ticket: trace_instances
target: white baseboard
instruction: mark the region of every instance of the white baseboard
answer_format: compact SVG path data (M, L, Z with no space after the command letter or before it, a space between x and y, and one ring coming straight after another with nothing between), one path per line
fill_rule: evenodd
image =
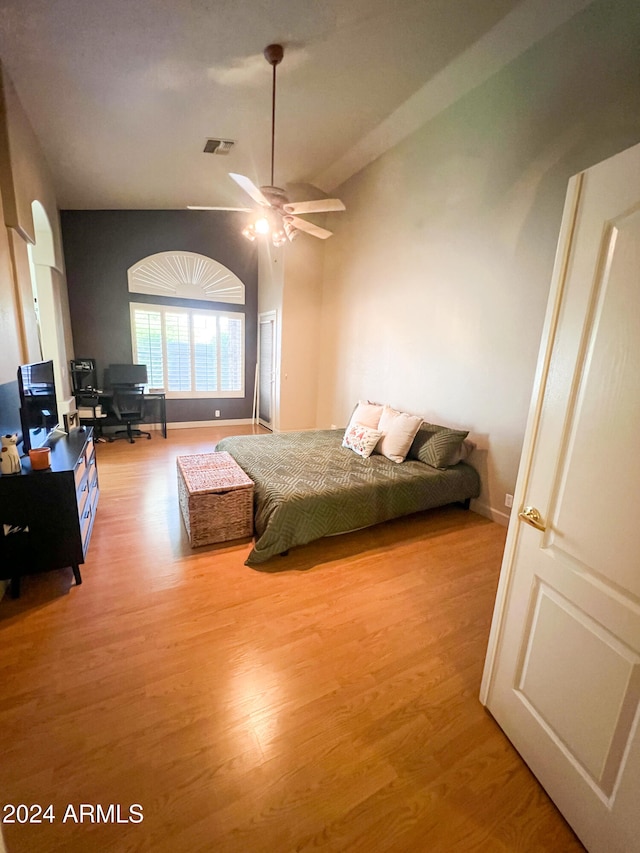
M202 421L188 422L172 422L167 424L167 428L171 430L176 429L186 429L202 427L227 426L242 425L250 425L256 422L249 418L243 419L219 419Z
M481 515L490 519L495 522L504 526L508 526L510 518L509 514L494 508L478 500L471 500L470 509Z

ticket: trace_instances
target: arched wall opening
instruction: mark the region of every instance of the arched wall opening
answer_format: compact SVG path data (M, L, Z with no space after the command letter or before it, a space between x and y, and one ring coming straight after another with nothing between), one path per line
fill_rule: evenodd
M59 420L62 424L63 415L69 411L69 384L65 342L64 322L61 309L62 301L59 289L59 275L56 262L53 231L46 211L41 203L36 200L31 203L34 226L35 243L27 245L33 297L42 360L53 360L55 377Z

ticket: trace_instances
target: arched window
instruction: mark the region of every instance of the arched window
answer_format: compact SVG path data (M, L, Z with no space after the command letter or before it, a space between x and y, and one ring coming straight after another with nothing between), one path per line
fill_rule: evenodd
M168 397L244 397L244 333L245 313L216 309L212 306L186 307L176 300L239 304L245 303L245 288L240 279L220 263L208 257L188 252L163 252L140 260L128 270L128 286L131 293L163 297L161 305L150 302L130 302L134 362L147 365L149 386L164 388Z
M139 261L128 269L128 288L130 292L167 297L237 304L245 304L245 287L241 280L229 269L214 259L196 253L175 251L170 251L151 255Z

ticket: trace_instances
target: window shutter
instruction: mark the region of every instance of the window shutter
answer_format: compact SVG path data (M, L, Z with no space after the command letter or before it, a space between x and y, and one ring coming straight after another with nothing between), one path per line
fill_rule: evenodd
M150 386L165 388L169 396L201 397L212 396L242 396L244 392L244 314L131 303L133 351L136 362L147 365Z
M137 363L146 364L147 368L149 387L164 387L164 364L162 340L162 322L161 313L158 311L135 309L134 317L135 348Z
M221 391L232 391L242 386L241 370L242 366L242 359L238 357L242 350L242 325L239 319L224 316L220 318L220 326L221 376Z
M217 317L200 314L194 314L193 321L195 391L219 391L218 376L218 350Z
M189 317L186 313L175 313L166 311L165 316L165 327L167 362L167 391L191 391L191 345L190 340Z

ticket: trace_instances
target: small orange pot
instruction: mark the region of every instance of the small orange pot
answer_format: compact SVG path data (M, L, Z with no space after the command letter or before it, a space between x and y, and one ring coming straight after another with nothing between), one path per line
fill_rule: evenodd
M32 470L47 470L50 466L50 458L51 452L49 447L43 447L45 448L31 449L29 452L29 456Z

